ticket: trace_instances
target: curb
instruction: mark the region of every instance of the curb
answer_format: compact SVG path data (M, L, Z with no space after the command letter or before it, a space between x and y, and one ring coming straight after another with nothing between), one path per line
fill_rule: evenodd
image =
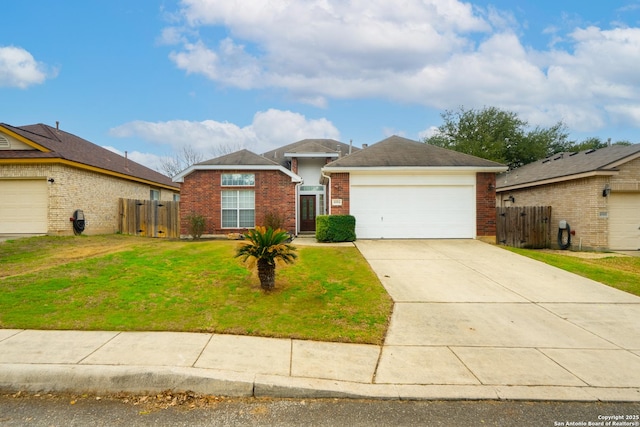
M640 402L640 388L613 388L542 386L443 385L380 384L360 383L323 379L279 376L197 368L95 365L25 364L0 364L0 391L11 392L25 391L30 392L63 392L103 394L112 393L156 394L169 390L175 392L192 392L200 394L233 397L296 398L336 398L398 400L514 400L529 401Z

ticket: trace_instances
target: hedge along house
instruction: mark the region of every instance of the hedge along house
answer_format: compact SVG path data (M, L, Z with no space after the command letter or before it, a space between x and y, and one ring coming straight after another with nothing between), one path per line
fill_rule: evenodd
M329 187L328 208L330 214L350 214L356 217L356 238L458 238L495 237L495 185L496 173L507 170L506 166L487 160L396 136L395 135L351 155L331 162L322 169L324 178Z
M579 249L606 250L640 250L640 143L628 146L614 145L596 150L561 153L499 175L497 179L497 205L502 206L552 206L551 229L557 230L561 219L568 222L572 232L572 247Z
M304 140L271 151L261 156L244 150L194 165L176 176L174 180L182 183L181 209L182 233L187 234L186 214L193 213L204 215L208 223L208 234L239 232L263 223L268 212L276 212L285 218L285 228L295 234L315 230L315 216L322 214L350 214L356 217L356 234L358 238L474 238L478 236L495 236L495 174L508 168L497 163L395 136L366 148L358 149L337 141L324 139Z
M232 233L241 233L265 222L267 215L274 214L284 219L284 228L294 234L315 231L315 217L326 212L326 187L320 183L322 166L355 148L331 139L305 139L268 152L262 155L243 150L193 165L174 177L174 181L180 182L182 187L181 206L182 234L187 235L188 214L204 215L206 222L205 234L210 235Z
M178 200L180 187L173 183L170 178L72 134L51 126L40 124L16 127L0 123L0 234L35 234L68 235L73 234L73 228L70 218L76 209L83 210L86 221L85 234L113 233L117 231L119 218L118 203L119 198L139 199Z

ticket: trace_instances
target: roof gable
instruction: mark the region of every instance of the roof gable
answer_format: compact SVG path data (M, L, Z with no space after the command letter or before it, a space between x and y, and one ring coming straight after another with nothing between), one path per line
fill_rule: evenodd
M325 153L343 155L348 155L351 151L352 153L360 150L360 149L333 139L305 139L289 144L267 152L262 155L266 158L272 160L286 167L288 164L288 158L284 155L287 153L307 153L311 152L320 154ZM305 150L313 150L311 151L303 151ZM329 155L325 157L333 157Z
M640 157L640 144L634 144L627 146L616 144L596 150L592 149L579 152L571 152L559 153L549 157L512 170L498 176L496 184L497 188L534 185L542 181L562 179L569 179L573 176L582 176L587 173L611 173L617 171L618 166L634 159Z
M104 173L109 173L144 181L154 184L171 188L177 190L177 186L172 182L170 178L158 172L72 134L50 126L42 124L31 125L16 127L2 123L0 126L26 140L33 146L35 150L5 151L0 151L0 159L49 159L53 158L68 162L75 166L98 170Z
M253 165L258 166L273 165L277 165L279 164L264 157L254 153L246 149L242 149L242 150L198 163L198 165L224 165L228 166L233 165Z
M397 136L392 136L350 155L334 161L326 165L327 169L339 168L400 167L460 167L483 168L505 168L501 164L488 160L424 143Z
M243 170L277 170L289 176L293 182L301 182L302 178L283 166L271 160L245 149L238 151L202 162L193 165L176 175L173 179L176 182L183 182L185 177L197 170L226 170L230 171Z

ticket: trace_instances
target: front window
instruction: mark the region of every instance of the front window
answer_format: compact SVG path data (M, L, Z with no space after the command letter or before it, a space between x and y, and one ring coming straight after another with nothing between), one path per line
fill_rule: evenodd
M255 174L251 173L231 173L229 174L222 174L222 186L255 186Z
M252 190L226 190L221 192L222 216L222 228L253 228L255 225L255 192Z

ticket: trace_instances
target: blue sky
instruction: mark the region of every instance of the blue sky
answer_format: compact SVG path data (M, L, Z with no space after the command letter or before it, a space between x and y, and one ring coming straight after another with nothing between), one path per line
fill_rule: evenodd
M640 142L640 0L587 2L583 1L453 0L108 0L28 0L4 0L0 32L0 121L13 125L60 122L60 128L121 153L126 150L133 159L155 168L160 158L190 146L209 158L229 147L243 147L259 153L305 138L332 138L356 145L371 144L395 133L418 141L442 123L441 114L446 110L492 106L517 113L532 126L550 126L562 120L575 141L589 137Z

